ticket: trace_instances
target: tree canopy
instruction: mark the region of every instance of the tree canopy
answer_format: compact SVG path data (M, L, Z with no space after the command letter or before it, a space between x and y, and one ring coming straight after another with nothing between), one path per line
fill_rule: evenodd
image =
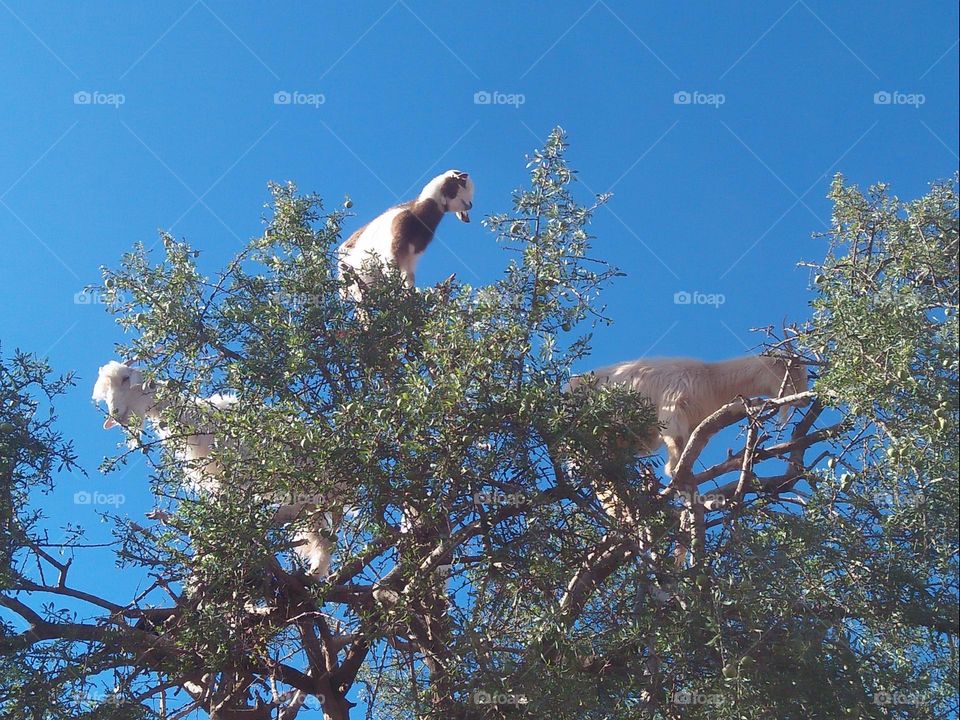
M475 288L451 278L435 287L409 291L393 271L365 288L362 309L341 297L335 254L346 213L288 185L273 185L263 233L211 277L200 272L196 247L164 234L160 258L139 244L105 275L100 289L131 341L118 352L138 361L165 401L163 421L175 439L193 433L184 408L213 393L235 393L238 403L205 419L215 424L223 492L200 497L185 488L176 440L163 442L133 419L126 449L103 463L108 472L144 451L160 506L154 519L114 517L117 571L150 578L137 598L106 597L71 583L70 568L86 561L81 536L44 530L38 498L77 458L57 430L51 404L72 378L54 378L43 361L21 353L2 360L0 382L0 709L17 718L180 718L195 712L220 720L310 717L343 718L721 718L944 717L957 713L958 564L958 251L957 178L933 184L926 197L903 203L880 184L864 192L837 176L829 192L834 205L831 229L816 240L811 316L767 333L766 348L806 363L816 379L805 406L778 425L779 401L736 397L696 430L672 479L637 451L658 428L650 401L622 387L585 384L567 392L572 364L588 356L592 334L608 324L600 293L620 273L591 254L590 218L607 196L582 203L559 128L529 162L530 186L514 193L511 210L484 221L511 257L499 282ZM291 549L298 527L271 523L277 497L316 503L336 513L336 556L329 578L307 577ZM713 432L738 426L740 447L718 462L695 466Z

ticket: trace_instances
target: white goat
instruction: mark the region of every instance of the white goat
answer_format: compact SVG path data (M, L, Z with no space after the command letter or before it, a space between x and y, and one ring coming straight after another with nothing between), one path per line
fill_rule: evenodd
M651 400L658 413L658 420L664 425L659 437L667 447L668 459L663 471L670 477L694 429L707 417L738 397L783 397L808 390L808 378L806 366L786 358L766 356L748 356L730 360L712 363L686 358L644 358L605 367L571 378L569 388L594 380L600 384L625 385ZM783 406L780 416L785 420L790 408ZM660 445L658 441L654 447L642 448L646 452L652 452Z
M181 424L193 428L192 432L184 437L174 437L170 428L160 422L161 414L171 403L158 398L155 388L149 386L140 370L115 361L111 361L100 368L92 396L94 401L106 402L108 414L103 424L104 430L119 425L126 427L133 415L150 421L161 441L171 444L178 460L184 464L185 488L197 494L215 495L219 491L223 469L211 456L216 442L213 423L204 419L204 410L220 411L227 410L239 401L235 396L215 395L205 399L196 399L186 404L180 415ZM311 575L324 578L329 572L333 543L325 534L333 529L332 517L327 513L318 513L313 505L305 502L292 505L282 503L272 519L273 524L284 524L305 516L319 521L319 527L312 527L297 531L295 538L298 542L294 549L307 565Z
M394 265L399 269L407 287L414 288L416 263L432 240L443 215L453 211L462 222L470 222L468 211L473 207L474 183L467 173L456 170L449 170L430 181L423 189L417 199L392 207L352 234L338 249L341 271L349 269L363 282L369 283L372 278L362 272L363 265L372 259L381 266ZM355 283L342 289L343 294L359 301L360 290Z

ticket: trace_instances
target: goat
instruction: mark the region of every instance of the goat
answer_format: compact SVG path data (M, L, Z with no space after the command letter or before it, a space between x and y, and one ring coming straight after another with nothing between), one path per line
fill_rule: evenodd
M149 384L141 371L120 362L111 361L100 368L92 395L93 401L107 403L107 416L103 424L104 429L128 425L133 416L149 420L161 441L173 445L177 459L184 464L185 488L194 493L212 496L218 494L224 469L211 457L216 443L214 424L204 418L204 410L225 411L237 404L238 398L230 395L214 395L205 399L195 399L185 402L178 419L185 425L194 430L183 438L174 438L170 428L161 423L161 415L171 404L170 400L158 398L156 388ZM273 524L285 524L304 514L318 517L320 526L297 531L295 551L307 564L310 574L316 577L325 577L329 571L333 544L324 534L332 529L332 519L326 514L315 513L315 507L306 502L293 505L281 505L272 519Z
M694 429L711 414L738 397L781 397L807 391L809 382L806 367L802 364L784 357L760 356L748 356L714 363L684 358L645 358L619 363L571 378L569 388L588 382L625 385L651 400L658 413L658 419L663 426L659 439L652 447L640 448L645 452L653 452L661 443L667 446L668 459L663 471L670 477ZM784 422L790 409L785 405L781 410L781 417Z
M413 289L415 285L415 271L417 263L431 241L444 214L453 211L462 222L470 223L469 210L473 207L474 183L467 173L456 170L449 170L430 181L423 189L417 199L392 207L353 233L338 249L339 260L342 277L352 273L363 283L369 283L373 278L363 272L364 266L372 260L382 267L393 265L398 268L407 288ZM341 290L344 297L351 297L356 301L360 301L360 289L357 283L348 283Z

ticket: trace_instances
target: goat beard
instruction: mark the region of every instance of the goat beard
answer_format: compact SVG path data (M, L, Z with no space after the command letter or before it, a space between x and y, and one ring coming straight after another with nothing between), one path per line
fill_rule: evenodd
M468 211L457 211L456 214L457 218L462 222L466 223L470 223L470 219Z

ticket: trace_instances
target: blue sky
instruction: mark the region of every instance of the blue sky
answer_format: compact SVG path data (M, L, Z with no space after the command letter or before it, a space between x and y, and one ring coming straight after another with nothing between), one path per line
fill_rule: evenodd
M67 520L90 527L93 539L107 535L91 507L72 503L77 489L126 494L124 510L136 518L152 506L142 464L103 478L95 468L119 438L100 430L101 417L88 400L94 376L122 334L100 305L76 303L74 295L137 241L154 242L158 228L167 228L203 251L204 268L215 269L259 230L267 182L291 180L337 204L349 193L357 215L349 230L399 200L414 196L429 178L453 166L470 172L477 184L474 218L508 209L511 189L526 182L524 157L557 124L569 131L571 163L580 171L583 198L612 189L616 197L595 217L595 253L627 272L605 296L615 325L596 334L594 365L650 354L721 358L742 354L761 339L748 329L808 315L808 275L796 263L821 258L824 247L809 235L827 226L829 178L838 170L862 186L883 179L904 199L923 193L929 180L950 176L957 166L958 7L952 2L880 2L648 3L559 0L548 4L397 2L265 4L180 0L157 4L0 2L0 138L1 340L5 354L17 347L47 355L57 371L77 370L80 385L59 403L64 433L73 438L89 479L66 477L55 495L43 500L55 526ZM418 284L432 284L453 272L473 285L497 279L508 258L478 221L468 226L448 220L419 267ZM105 554L101 568L78 568L85 583L110 582L120 598L133 580L113 570ZM723 304L676 304L676 292L723 296ZM299 93L289 105L274 102L277 92Z

